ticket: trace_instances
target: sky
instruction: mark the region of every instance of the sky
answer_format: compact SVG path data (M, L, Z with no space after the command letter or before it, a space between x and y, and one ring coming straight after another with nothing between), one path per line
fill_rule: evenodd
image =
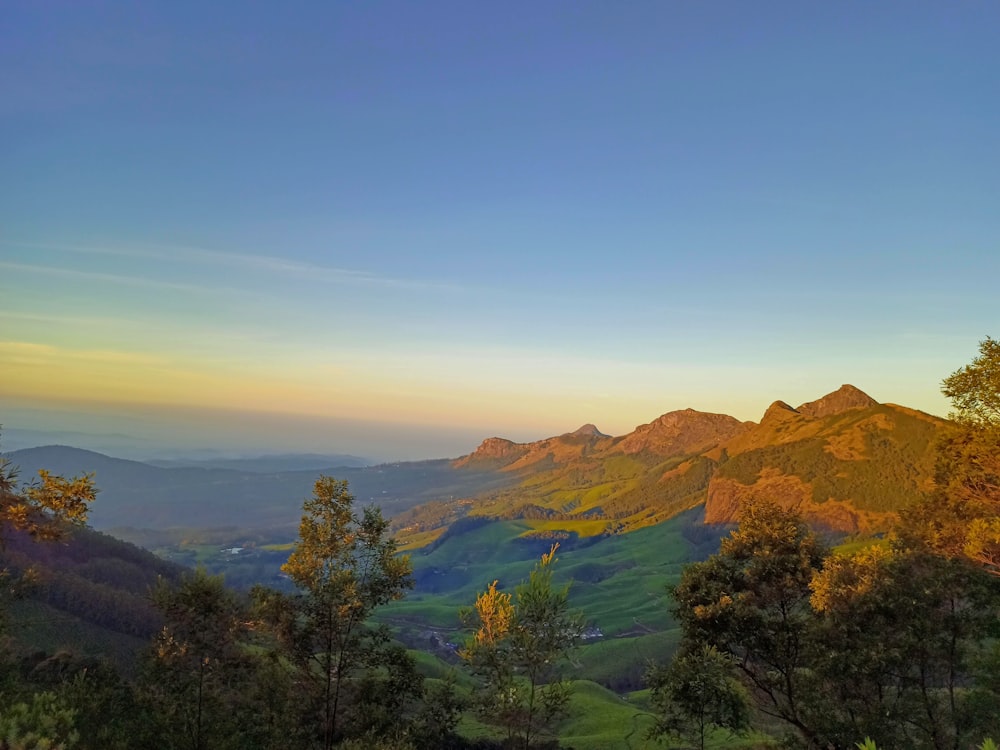
M986 2L380 2L13 2L0 9L0 414L5 444L62 433L136 455L187 451L344 452L386 460L462 455L493 434L524 442L566 432L588 422L618 436L673 409L693 408L755 421L776 398L797 405L851 382L877 399L945 415L939 381L974 357L981 339L1000 335L1000 56L996 44L1000 5Z

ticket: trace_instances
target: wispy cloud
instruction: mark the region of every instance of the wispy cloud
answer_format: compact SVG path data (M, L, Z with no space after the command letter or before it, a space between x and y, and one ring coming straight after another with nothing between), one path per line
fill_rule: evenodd
M0 240L0 246L17 247L80 254L164 261L181 261L192 264L223 266L234 268L248 268L271 274L279 274L334 284L420 290L461 291L464 287L433 280L405 279L377 274L368 271L330 266L274 256L240 253L186 246L134 246L121 247L67 244L54 244Z
M56 360L66 362L84 362L94 364L107 364L117 366L161 366L170 361L165 357L143 353L126 351L101 349L72 349L34 342L10 340L0 340L0 361L14 362L20 364L39 364L51 362Z
M52 324L63 326L67 325L97 327L119 326L126 325L133 327L146 326L147 322L132 318L72 315L60 315L56 314L28 312L6 309L0 309L0 319L24 322Z
M171 290L191 293L215 295L221 292L240 294L245 293L239 289L220 287L212 287L190 283L165 281L143 277L32 264L0 261L0 269L65 278L83 279L129 286Z

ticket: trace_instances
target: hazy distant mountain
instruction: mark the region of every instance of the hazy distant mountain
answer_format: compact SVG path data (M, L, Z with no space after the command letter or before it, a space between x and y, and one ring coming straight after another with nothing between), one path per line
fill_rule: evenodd
M32 429L21 428L4 425L0 449L6 452L48 445L71 445L109 455L138 460L148 456L155 452L155 446L146 440L121 433L89 433L80 431Z
M99 493L90 513L90 524L100 530L128 527L147 529L229 527L254 529L282 527L293 531L300 518L302 502L312 494L313 485L322 472L348 481L359 504L377 503L388 515L439 497L465 496L515 481L507 476L453 470L448 459L364 467L339 467L267 473L203 467L160 467L66 446L45 446L6 453L13 464L21 468L20 480L28 482L42 469L68 476L93 472Z
M277 454L238 458L178 459L155 459L144 462L148 464L164 468L190 467L228 469L256 473L271 473L292 471L325 470L347 467L358 468L368 466L376 463L368 459L346 454L335 454L329 455L305 453L301 454Z

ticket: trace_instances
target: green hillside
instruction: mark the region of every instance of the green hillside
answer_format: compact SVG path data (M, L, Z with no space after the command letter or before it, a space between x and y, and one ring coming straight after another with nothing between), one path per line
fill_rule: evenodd
M574 661L573 675L623 692L640 687L642 674L649 660L666 658L677 642L666 589L677 581L684 564L712 553L717 547L719 531L706 533L700 508L677 515L672 520L623 535L605 535L559 548L556 582L571 582L570 603L583 612L590 632ZM526 539L522 535L529 526L525 521L484 520L461 533L454 533L434 548L411 553L416 588L404 599L385 607L380 617L396 628L409 645L425 645L430 633L438 634L442 641L461 644L467 636L461 631L458 609L471 606L480 592L496 579L500 589L510 589L526 577L542 553L549 550L552 540Z
M490 438L475 452L454 463L462 470L485 466L512 479L510 484L466 498L437 501L408 510L394 518L394 528L405 550L434 546L461 519L481 517L519 522L517 538L574 547L594 537L629 532L665 521L704 502L709 523L732 523L744 498L763 492L789 505L806 503L809 517L833 529L850 533L883 531L891 522L895 512L923 496L929 488L933 465L933 444L945 421L904 407L877 403L850 385L796 410L778 401L759 423L719 423L718 416L689 411L671 413L623 438L569 434L526 445Z
M22 533L8 531L0 556L0 566L16 579L30 570L30 584L24 587L22 598L11 603L7 619L8 629L14 651L51 650L68 647L81 654L108 655L123 665L134 661L135 652L161 627L162 619L150 601L149 593L159 579L177 581L183 569L133 545L84 527L73 527L62 542L37 543Z
M815 522L848 532L885 530L897 511L924 496L931 486L934 458L934 442L945 422L922 413L885 403L818 418L800 414L785 414L781 420L765 420L750 433L727 447L708 488L706 517L713 522L733 522L742 498L765 494L788 506L796 505Z

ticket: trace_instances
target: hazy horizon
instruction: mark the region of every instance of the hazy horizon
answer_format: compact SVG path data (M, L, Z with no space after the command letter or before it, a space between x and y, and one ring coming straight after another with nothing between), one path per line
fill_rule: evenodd
M0 401L0 410L6 421L0 424L0 452L54 444L63 444L135 460L220 457L251 457L289 453L344 454L371 460L375 463L453 458L470 453L487 437L500 437L519 442L530 442L570 432L594 420L586 419L542 432L528 429L450 428L432 424L390 423L334 419L318 416L197 409L104 408L27 408ZM625 428L619 420L611 424L594 423L601 431L616 437L626 434L660 416L663 411ZM757 415L731 414L741 420L758 422L767 406L780 397L763 404ZM800 401L791 398L794 406L822 397L837 388L832 386L825 392L811 394ZM902 401L887 398L886 402L917 408ZM947 411L927 412L945 417ZM676 405L671 411L692 407ZM719 413L729 413L712 409L697 409Z

